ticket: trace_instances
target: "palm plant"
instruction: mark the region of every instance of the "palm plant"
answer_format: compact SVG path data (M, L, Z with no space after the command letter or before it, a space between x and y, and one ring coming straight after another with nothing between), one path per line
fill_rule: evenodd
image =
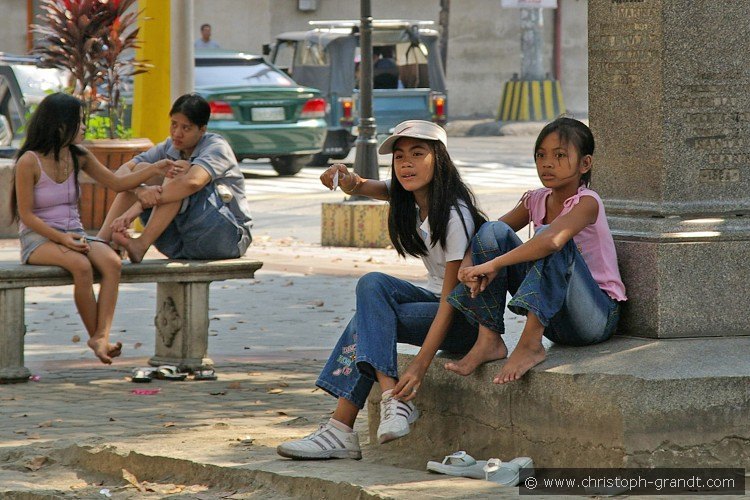
M139 47L137 19L140 12L131 9L137 0L42 0L42 14L37 16L40 23L32 26L33 31L39 36L33 52L40 57L41 65L70 71L73 82L72 93L84 101L84 120L88 125L92 110L103 109L109 138L119 137L123 130L122 122L125 108L122 98L122 90L125 79L144 72L151 66L144 61L137 60L126 53Z

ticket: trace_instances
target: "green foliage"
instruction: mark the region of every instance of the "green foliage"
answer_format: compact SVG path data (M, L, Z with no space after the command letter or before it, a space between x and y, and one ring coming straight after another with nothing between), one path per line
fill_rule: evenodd
M114 138L110 136L111 124L112 124L109 116L99 115L89 115L85 136L86 139L101 139ZM116 138L125 139L129 139L133 136L131 127L125 128L121 122L116 123L115 136Z
M33 51L41 58L41 65L69 70L75 82L73 93L84 102L84 119L88 125L99 130L99 121L90 122L89 116L97 109L103 110L109 139L119 137L125 130L122 126L123 106L121 94L124 79L147 71L152 66L145 62L127 57L126 52L139 48L137 18L142 12L135 11L136 0L42 0L41 5L42 14L37 16L41 23L31 26L39 40Z

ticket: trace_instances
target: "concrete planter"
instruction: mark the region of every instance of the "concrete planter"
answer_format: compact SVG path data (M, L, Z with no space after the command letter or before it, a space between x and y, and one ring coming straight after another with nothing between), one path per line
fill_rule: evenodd
M106 167L114 171L138 154L151 148L153 144L149 139L143 138L133 139L101 139L84 141L83 145ZM117 193L97 184L85 174L81 174L79 178L80 182L80 211L81 219L85 229L90 230L95 230L100 228L109 209Z
M17 222L14 218L10 203L11 198L14 187L13 169L15 162L11 160L0 159L0 203L2 204L0 207L0 238L16 238L18 235L18 229Z

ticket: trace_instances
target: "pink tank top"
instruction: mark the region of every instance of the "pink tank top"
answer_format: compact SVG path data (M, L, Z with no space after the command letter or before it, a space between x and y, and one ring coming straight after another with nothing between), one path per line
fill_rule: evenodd
M590 196L595 199L599 207L597 220L580 231L573 239L596 282L613 300L622 301L627 300L618 267L616 251L602 201L596 192L581 185L575 195L565 200L560 216L568 213L578 204L582 196ZM546 200L551 191L548 187L528 192L522 197L523 204L529 211L535 230L544 224L544 219L546 215Z
M74 171L63 183L57 183L47 175L42 167L40 159L36 153L31 152L35 156L41 172L40 178L34 187L34 198L33 213L51 227L64 231L78 231L83 230L78 209L78 199ZM19 221L19 231L23 231L28 228Z

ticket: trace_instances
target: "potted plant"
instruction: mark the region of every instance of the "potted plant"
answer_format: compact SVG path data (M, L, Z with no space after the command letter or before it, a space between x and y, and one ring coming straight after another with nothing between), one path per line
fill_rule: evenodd
M107 167L114 170L140 152L145 151L153 145L148 139L134 139L124 120L126 105L123 95L125 80L146 71L149 65L132 57L132 53L139 45L137 19L140 13L135 8L136 0L41 0L42 13L36 17L40 22L32 27L38 38L33 52L40 58L40 65L67 70L71 76L71 92L84 102L84 121L87 125L86 146ZM91 179L81 178L81 218L86 229L98 229L116 194L93 184Z

